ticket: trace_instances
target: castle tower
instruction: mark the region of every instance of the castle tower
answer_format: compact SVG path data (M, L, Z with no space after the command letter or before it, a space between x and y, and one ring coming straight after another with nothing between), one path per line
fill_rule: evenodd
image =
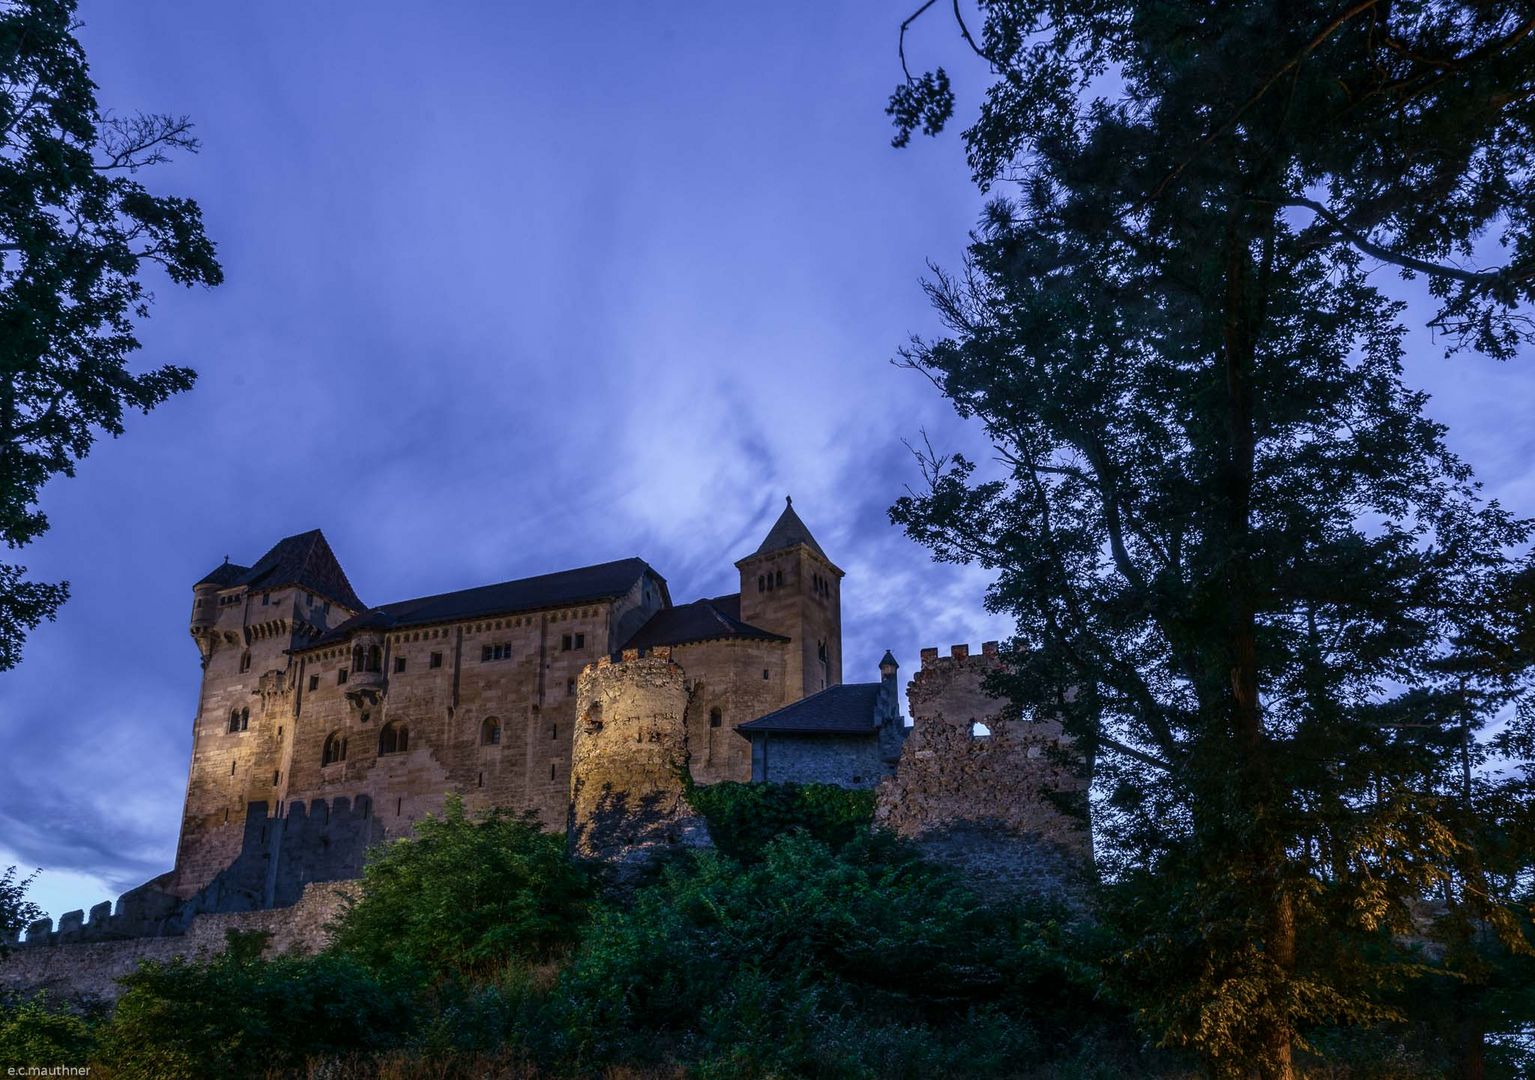
M316 530L283 539L250 567L226 561L193 586L194 602L189 628L200 653L202 681L185 805L171 890L179 896L190 895L224 869L241 850L247 803L280 803L284 795L293 736L293 699L289 652L363 609L321 532Z
M786 498L786 507L756 551L736 563L741 575L741 619L746 623L791 638L784 697L785 704L842 682L840 583L844 573L831 562L793 508L792 498Z
M612 860L622 873L641 868L657 854L676 844L706 843L706 828L684 799L682 770L688 759L686 715L690 694L683 669L673 662L671 649L658 646L643 657L637 649L624 650L616 662L606 655L586 667L579 676L570 791L569 836L572 850L580 856Z

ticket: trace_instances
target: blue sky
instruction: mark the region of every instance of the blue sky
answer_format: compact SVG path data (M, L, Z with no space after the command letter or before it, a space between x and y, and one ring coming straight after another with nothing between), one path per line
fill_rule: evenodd
M0 862L46 869L34 895L53 914L99 902L171 865L200 674L187 626L192 584L226 555L247 563L282 535L322 527L364 600L377 603L636 554L661 570L678 601L732 590L734 559L754 548L789 494L845 578L845 678L870 680L886 646L910 674L919 648L1005 636L1006 624L981 610L984 575L935 563L888 524L884 510L917 475L902 441L926 429L943 448L975 443L927 383L888 362L908 335L936 329L918 285L928 259L954 266L980 206L954 135L892 151L882 105L899 73L894 46L902 5L624 3L195 2L82 0L83 38L105 104L192 115L205 147L148 179L200 202L228 276L219 290L185 292L161 281L140 362L189 364L202 374L196 389L143 418L44 493L53 530L23 556L39 579L69 578L74 599L31 639L22 666L0 677ZM1535 513L1535 379L1527 365L1451 360L1417 333L1410 376L1434 392L1433 413L1451 424L1456 446L1515 511ZM941 19L908 41L914 65L949 64L969 116L981 76Z

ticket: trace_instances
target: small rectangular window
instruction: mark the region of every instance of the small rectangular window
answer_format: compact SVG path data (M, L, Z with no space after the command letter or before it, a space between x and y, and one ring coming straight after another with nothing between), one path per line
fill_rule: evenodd
M567 692L568 696L575 696L576 692L576 680L572 678L567 680Z
M557 725L550 725L550 736L551 740L557 739Z
M573 647L573 640L572 635L568 634L562 635L561 651L571 651Z
M269 606L270 602L270 594L266 592L262 593L262 606Z
M429 658L429 668L436 669L442 666L443 657L441 652L431 652Z
M551 781L555 780L556 776L556 767L554 763L551 763L550 768L550 779Z
M280 778L280 771L274 770L272 782L273 787L278 786Z
M584 633L578 633L574 635L574 646L576 650L584 649L585 643Z
M308 690L312 692L317 691L319 683L319 675L310 675L308 683Z
M338 669L337 680L338 685L346 683L348 678L348 669L344 668Z
M492 651L491 647L487 645L482 647L482 654L481 661L486 662L490 661Z
M769 680L770 676L769 669L763 669L763 680Z
M406 658L402 656L394 658L394 673L403 673L406 669Z

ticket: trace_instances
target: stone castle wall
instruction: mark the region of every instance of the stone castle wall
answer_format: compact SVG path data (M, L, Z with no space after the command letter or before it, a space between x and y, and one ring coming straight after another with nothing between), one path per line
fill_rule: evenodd
M309 884L293 906L267 910L194 916L181 935L166 937L140 937L122 940L94 941L16 949L0 960L0 989L29 992L44 990L64 998L114 1000L122 991L116 980L134 971L142 960L166 962L178 957L208 957L224 951L228 930L265 932L270 935L266 956L297 950L317 951L329 941L326 926L340 914L348 884Z
M705 826L684 799L682 772L688 759L686 716L690 697L683 669L671 660L671 649L658 648L643 656L636 650L626 650L617 663L604 658L581 674L577 699L581 714L574 741L570 810L570 843L576 855L612 861L622 871L643 864L660 851L678 845L707 843Z
M922 667L907 689L912 726L894 775L879 785L875 823L918 842L929 856L956 865L984 888L1056 894L1071 893L1091 862L1091 838L1085 819L1062 810L1060 797L1085 799L1090 777L1056 720L1045 717L1007 718L1004 702L986 690L985 679L1002 665L996 642L987 642L977 656L959 644L944 658L933 648L921 650Z

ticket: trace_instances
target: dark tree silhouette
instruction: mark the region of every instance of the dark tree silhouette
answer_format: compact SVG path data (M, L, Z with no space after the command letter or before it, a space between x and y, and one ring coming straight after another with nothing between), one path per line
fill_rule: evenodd
M1533 644L1529 523L1486 501L1401 370L1405 309L1377 288L1380 267L1427 278L1448 347L1507 359L1528 339L1535 288L1535 6L1529 3L991 0L976 28L959 25L994 77L964 142L979 185L1008 192L989 205L961 273L937 272L928 290L952 334L912 345L903 359L989 432L998 460L985 466L923 449L926 488L898 501L891 517L943 559L978 562L999 572L988 602L1019 619L1008 691L1031 702L1053 701L1099 760L1098 833L1113 883L1108 900L1130 942L1116 976L1164 1042L1196 1049L1218 1075L1290 1077L1309 1031L1404 1016L1390 989L1408 977L1403 939L1461 935L1523 951L1530 864L1528 773L1483 767L1529 762L1529 722L1493 736L1487 722L1527 689ZM946 74L909 75L889 104L901 145L917 127L937 132L955 108ZM1482 1034L1470 1024L1463 1060L1471 1073ZM1493 246L1504 256L1492 269L1474 265Z
M155 115L115 116L100 109L76 33L74 0L0 0L0 540L15 550L35 540L49 525L37 505L40 488L55 474L71 475L100 432L120 435L125 409L147 410L193 385L193 371L170 365L140 374L128 370L127 357L139 347L133 324L148 314L151 298L141 274L156 265L177 285L216 285L223 278L196 204L189 199L151 194L137 178L140 171L196 147L187 118ZM24 566L0 562L0 671L16 665L27 633L53 614L68 596L67 584L26 581Z

